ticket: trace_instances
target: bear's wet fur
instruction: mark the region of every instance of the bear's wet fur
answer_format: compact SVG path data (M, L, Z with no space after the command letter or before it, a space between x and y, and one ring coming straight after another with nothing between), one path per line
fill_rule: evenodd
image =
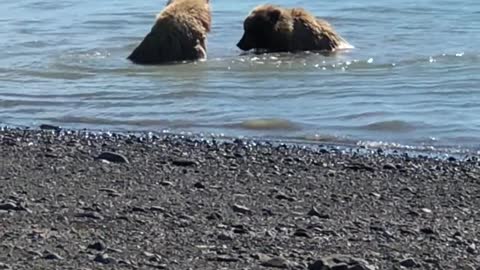
M151 30L141 42L127 58L137 64L161 64L171 62L205 59L207 56L207 50L206 46L207 40L207 33L209 33L211 28L211 13L209 4L209 0L169 0L165 8L158 14L154 25Z
M338 49L353 47L349 43L338 34L328 22L317 18L307 11L301 8L295 8L289 9L269 4L259 6L252 10L248 17L244 20L244 34L236 46L242 50L247 51L252 49L269 52L320 51L332 52Z

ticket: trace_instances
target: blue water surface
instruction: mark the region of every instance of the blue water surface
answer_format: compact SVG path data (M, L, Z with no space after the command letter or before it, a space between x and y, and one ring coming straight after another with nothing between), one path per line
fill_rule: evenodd
M220 0L212 1L213 29L208 42L208 60L204 62L165 66L137 66L127 61L126 57L152 26L155 16L165 5L165 1L128 1L122 0L86 1L20 0L22 1L0 1L0 124L35 126L45 122L71 128L103 129L121 131L162 131L224 134L230 136L258 136L266 138L325 141L377 146L465 149L475 150L479 148L480 122L480 2L476 0L452 1L441 0L399 1L384 0L372 1L295 1L279 0L273 3L289 7L303 7L330 22L355 48L330 57L313 53L256 55L242 54L235 46L242 34L242 21L251 9L263 2L249 0L239 1Z

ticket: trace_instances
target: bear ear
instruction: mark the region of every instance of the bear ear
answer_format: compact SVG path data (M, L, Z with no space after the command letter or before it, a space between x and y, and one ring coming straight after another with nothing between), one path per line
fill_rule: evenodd
M276 24L279 19L281 14L281 10L277 9L273 9L268 12L268 13L269 20L274 24Z

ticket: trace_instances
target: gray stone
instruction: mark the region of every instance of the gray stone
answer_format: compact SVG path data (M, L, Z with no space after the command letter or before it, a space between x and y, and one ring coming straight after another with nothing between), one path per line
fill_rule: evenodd
M50 251L46 251L45 254L45 256L43 258L46 260L61 260L64 258L62 257L58 254Z
M290 264L289 261L284 258L280 257L275 257L268 260L262 262L261 265L266 267L279 268L283 269L288 268Z
M14 203L10 202L8 202L6 203L0 204L0 210L9 211L15 211L20 210L18 206Z
M308 213L307 214L307 215L312 216L316 216L322 219L328 219L331 217L327 214L323 214L318 211L315 207L312 207Z
M256 253L252 255L253 258L260 261L262 263L268 261L272 259L271 257L265 254L261 253Z
M98 220L102 220L105 218L102 215L96 212L82 212L84 213L79 213L75 214L75 217L80 218L86 218Z
M116 262L115 259L112 258L107 255L109 254L97 254L99 255L95 256L94 261L95 262L103 264L114 264Z
M107 193L108 195L113 197L117 197L121 196L121 192L120 194L117 190L108 188L100 188L99 191Z
M94 249L92 250L102 251L106 249L106 245L102 242L100 241L98 241L94 243L87 246L88 249Z
M203 183L199 182L198 182L194 184L194 188L201 189L205 189L206 187Z
M233 240L234 237L232 233L230 232L223 232L221 233L216 237L220 240L225 241L229 241Z
M9 270L11 269L10 265L3 263L0 262L0 270Z
M436 234L435 230L434 229L429 227L424 227L426 228L421 228L420 231L421 232L425 234Z
M332 270L349 270L349 268L348 264L344 263L338 263L340 264L333 265L329 268Z
M275 197L276 199L281 200L286 200L291 202L296 201L296 198L289 196L282 192L278 192L278 193Z
M161 181L159 184L163 186L174 186L173 182L169 181Z
M62 128L58 126L46 124L42 124L38 127L42 130L53 130L59 132L57 131L61 131Z
M311 238L311 237L307 230L303 229L299 228L301 229L297 229L294 233L294 236L299 237Z
M232 207L232 209L234 212L238 212L243 214L247 214L251 212L252 211L248 208L244 206L236 204L235 203Z
M396 170L397 168L394 164L388 163L384 165L383 168L383 169L390 170Z
M471 244L467 247L466 251L471 254L475 254L476 252L476 245L473 243Z
M220 262L236 262L240 260L238 258L226 255L220 255L212 259L215 261Z
M195 166L198 164L195 161L186 159L177 159L172 161L172 165L183 167L190 167Z
M405 259L401 261L400 260L400 265L407 268L414 268L419 266L417 262L412 258L407 258Z
M111 152L103 152L96 158L102 160L106 160L110 162L117 163L129 163L128 159L123 155L117 153Z
M334 255L330 256L327 256L317 260L308 267L309 270L330 270L334 269L339 270L343 269L348 270L376 270L376 268L368 263L368 262L362 259L346 255Z
M328 170L327 172L327 176L332 177L334 177L335 176L337 172L334 170Z

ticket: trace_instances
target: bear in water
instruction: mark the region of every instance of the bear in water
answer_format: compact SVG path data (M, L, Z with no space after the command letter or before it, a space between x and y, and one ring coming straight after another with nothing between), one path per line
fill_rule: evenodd
M242 50L247 51L252 49L270 52L320 51L326 51L331 52L337 49L348 48L352 48L352 46L338 34L334 30L332 26L327 22L316 18L304 9L298 8L288 9L272 5L261 5L252 10L248 17L244 20L244 32L243 36L236 46Z
M162 12L158 14L155 23L150 32L128 57L128 59L137 64L160 64L169 62L191 60L205 59L207 57L206 48L207 34L211 28L211 13L209 4L209 0L169 0Z

